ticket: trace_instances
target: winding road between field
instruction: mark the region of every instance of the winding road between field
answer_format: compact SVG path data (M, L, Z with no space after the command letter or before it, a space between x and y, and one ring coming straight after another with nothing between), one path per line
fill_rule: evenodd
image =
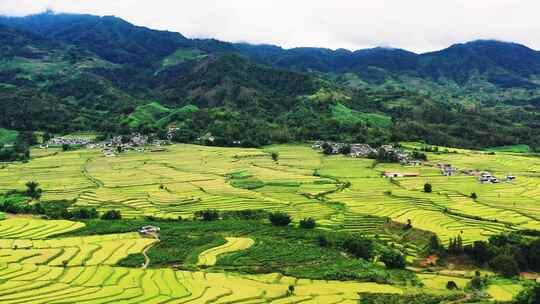
M146 246L142 252L143 257L144 255L145 261L141 268L144 269L146 269L150 263L150 259L147 253L152 247L160 242L160 240L157 234L151 234L156 240L157 241L150 244L151 245Z

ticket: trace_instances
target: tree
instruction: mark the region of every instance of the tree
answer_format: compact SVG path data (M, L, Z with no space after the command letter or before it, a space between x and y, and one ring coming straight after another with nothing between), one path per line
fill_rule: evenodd
M204 221L214 221L219 219L219 213L217 210L213 210L207 209L208 210L199 211L195 212L194 216L201 219Z
M325 155L329 155L333 154L333 149L332 145L328 144L330 143L324 142L322 146L323 152Z
M313 229L316 227L316 223L315 219L311 218L307 218L300 220L299 226L302 228L307 229Z
M425 183L424 186L424 192L427 193L431 193L432 191L432 185L429 183Z
M470 197L472 198L470 199L476 200L478 197L476 193L474 191L473 193L471 193Z
M52 137L51 133L47 132L45 132L43 136L43 142L45 143L49 141L51 138L52 140L53 135Z
M116 210L108 210L110 211L106 211L101 217L102 220L120 220L122 217L120 211Z
M277 212L269 214L269 219L271 223L275 226L288 226L291 222L292 221L290 216L286 213L280 212Z
M27 188L26 192L27 193L25 194L34 199L38 199L41 197L42 189L40 188L38 188L40 184L34 181L30 181L25 184Z
M463 242L461 235L456 236L458 237L450 238L449 248L448 246L448 252L456 255L464 253Z
M475 275L468 284L471 289L479 290L483 288L484 284L484 282L481 277L479 271L476 271Z
M528 264L531 269L536 271L540 271L540 239L536 239L530 243L527 249L527 256Z
M381 258L382 262L386 265L386 267L393 269L404 269L406 265L405 259L403 255L400 253L396 251L392 250L386 250L386 251L382 253Z
M349 155L351 152L351 146L349 145L344 145L340 147L339 152L340 153L344 155Z
M271 157L274 162L277 162L279 158L279 153L274 151L271 153Z
M94 208L79 208L81 209L77 209L72 212L72 217L76 219L91 219L98 218L99 215L98 214L97 210Z
M459 289L457 285L454 281L448 281L446 287L449 290L455 290Z
M293 285L289 285L288 287L287 294L289 295L293 295L295 290L295 286Z
M372 258L373 254L373 241L371 240L356 236L346 239L343 245L344 249L355 257L358 258L368 259Z
M413 151L411 155L411 156L413 159L423 161L427 161L427 157L426 154L425 154L417 151Z
M540 303L540 284L537 284L530 287L524 289L515 297L515 301L512 303L519 304L536 304Z
M494 256L492 250L490 246L487 242L483 241L475 241L471 247L466 247L468 248L464 251L479 264L484 264L490 261Z
M413 225L412 227L412 223L411 219L407 219L407 224L405 225L405 229L412 229Z
M511 277L515 276L519 274L519 266L512 255L499 255L489 262L490 268L496 272L506 277Z
M65 152L70 150L70 145L68 144L63 144L62 147L62 151Z
M326 236L321 234L317 236L317 239L319 246L324 247L329 247L331 246L331 242Z
M430 238L430 243L429 241L428 249L430 253L438 253L442 248L442 246L439 239L437 235L433 234Z

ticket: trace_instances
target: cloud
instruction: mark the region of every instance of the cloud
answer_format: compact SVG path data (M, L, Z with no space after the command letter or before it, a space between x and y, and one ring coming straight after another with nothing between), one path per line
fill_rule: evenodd
M149 0L0 0L0 13L17 16L41 12L49 8L57 12L86 13L101 15L115 15L136 24L158 29L177 31L189 37L214 38L233 42L270 43L288 47L308 46L357 49L378 46L392 46L419 52L441 49L454 43L480 39L496 39L521 43L540 50L540 19L536 16L540 8L540 1L534 0L338 0Z

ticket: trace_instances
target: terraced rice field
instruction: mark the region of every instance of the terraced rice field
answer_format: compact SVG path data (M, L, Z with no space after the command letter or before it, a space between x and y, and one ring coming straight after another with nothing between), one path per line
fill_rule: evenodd
M21 217L14 217L0 221L0 238L5 239L29 239L33 240L37 239L41 239L75 230L84 226L83 223L64 220L46 220L32 219Z
M141 238L138 233L128 233L126 234L120 234L99 236L62 238L37 240L23 239L0 239L0 262L57 266L79 266L102 265L114 265L120 260L131 254L140 253L145 247L149 246L157 240L153 239Z
M446 287L448 282L451 281L455 282L459 289L464 289L467 285L470 280L468 279L441 275L431 274L419 274L418 277L424 286L426 288L430 290L430 292L441 293L441 294L448 293L448 289Z
M207 250L203 252L199 255L198 265L212 266L216 264L217 258L219 255L237 251L245 250L249 248L254 244L254 240L250 238L241 238L227 237L226 240L227 241L224 245L212 248Z
M401 242L388 228L389 219L406 224L409 220L414 227L435 232L444 242L460 234L466 244L505 231L540 228L540 158L505 153L489 154L466 150L445 154L427 153L431 163L449 163L460 169L475 169L488 171L501 178L508 174L516 176L516 181L497 184L480 184L475 177L462 174L445 178L434 166L404 167L397 164L377 164L368 159L355 159L338 156L326 157L309 147L300 145L283 145L257 149L223 148L182 145L167 146L167 151L155 153L128 152L113 158L105 158L99 150L82 150L66 152L42 150L31 162L4 165L0 171L0 192L23 188L27 181L36 180L44 190L42 201L74 199L73 208L94 207L101 211L118 209L126 219L150 215L161 217L191 217L195 211L207 209L230 210L257 209L288 212L295 222L308 217L316 218L318 228L359 233L390 242L409 257L414 257L419 249L414 242ZM13 217L0 221L0 303L331 303L357 303L359 292L403 293L402 289L393 286L370 283L318 281L291 278L278 275L239 275L219 273L177 271L170 269L131 269L113 266L122 258L141 252L157 240L140 237L137 233L65 238L55 236L80 228L83 224L75 222ZM246 249L253 245L254 240L243 238L227 238L227 244L204 251L199 258L199 265L213 266L220 255ZM452 279L462 289L469 280L449 276L421 274L419 278L432 293L446 293L446 283ZM487 292L498 300L507 300L522 288L510 281L489 285ZM387 179L380 177L384 171L409 172L419 173L420 177ZM423 186L428 181L433 187L433 193L423 193ZM269 155L274 151L279 153L279 161L273 161ZM254 181L257 187L239 187ZM295 286L293 294L287 294L290 285ZM473 192L479 197L475 200L469 197Z
M501 282L496 282L489 285L486 291L494 300L499 301L511 301L523 288L523 286L519 284L513 283L509 281L508 282L504 281L499 281Z
M195 211L207 209L229 210L252 209L278 210L289 213L295 221L308 217L317 219L319 228L357 232L390 240L391 236L382 228L387 218L403 223L410 221L414 227L435 232L444 242L460 234L466 243L483 239L500 232L521 229L540 229L540 158L507 153L492 154L462 149L449 149L457 153L438 154L428 153L429 163L448 163L461 170L470 169L486 170L501 178L510 173L518 178L510 183L480 184L475 177L462 174L444 178L435 166L403 167L398 164L375 164L373 160L348 158L341 156L327 157L305 145L281 145L258 149L223 148L187 145L172 145L165 152L151 153L128 152L113 158L105 158L99 150L44 153L27 164L10 164L0 170L0 191L23 188L27 180L36 180L44 190L43 200L76 199L75 207L95 207L101 212L112 209L120 210L124 218L148 216L169 217L192 217ZM411 172L420 174L415 178L398 178L391 180L380 177L383 171ZM251 189L236 187L242 179L255 180L259 186ZM428 194L422 191L425 182L432 184L434 191ZM279 152L278 162L271 159L270 152ZM479 198L475 201L469 197L474 192ZM419 147L413 143L406 143L406 147Z
M1 263L0 268L0 303L156 303L299 303L357 303L359 292L403 293L400 289L392 286L369 283L300 280L275 274L255 276L197 272L175 271L168 269L147 270L105 266L83 267L56 267L25 264ZM295 286L294 295L288 295L289 285Z

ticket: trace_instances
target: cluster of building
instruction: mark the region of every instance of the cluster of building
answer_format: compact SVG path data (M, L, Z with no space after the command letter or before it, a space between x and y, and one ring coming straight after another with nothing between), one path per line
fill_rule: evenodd
M334 142L316 141L312 144L312 148L318 150L322 150L325 143L329 145L332 149L332 154L340 154L343 149L348 146L350 147L350 153L347 155L351 157L361 158L365 158L374 153L379 153L380 151L391 152L395 153L400 161L404 161L409 159L409 154L401 149L397 148L392 145L383 145L378 148L374 148L367 144L353 143L355 144L349 144Z
M107 140L96 142L83 138L67 138L57 137L52 139L47 143L40 146L42 148L47 148L51 145L79 145L91 149L102 149L103 153L106 157L114 157L119 153L125 151L131 151L144 152L148 150L151 152L165 151L163 147L172 143L168 140L151 140L149 136L138 133L134 133L129 135L115 136Z
M40 145L40 148L45 149L49 147L50 145L57 146L68 145L72 145L85 146L92 142L91 141L91 140L87 138L81 138L71 137L67 138L63 137L56 137L51 139L46 143Z
M388 178L408 177L419 177L419 173L409 172L410 173L396 172L390 172L386 171L383 173L383 177Z
M443 176L452 176L457 174L458 173L458 169L453 167L451 164L447 164L440 163L436 164L436 167L440 169Z
M501 179L498 178L489 172L486 171L470 170L467 173L470 175L477 177L478 181L482 183L500 183ZM503 179L503 181L511 182L512 181L516 180L516 177L510 174L507 174Z
M160 228L156 226L143 226L143 227L139 229L139 233L143 235L148 235L157 234L160 232Z

